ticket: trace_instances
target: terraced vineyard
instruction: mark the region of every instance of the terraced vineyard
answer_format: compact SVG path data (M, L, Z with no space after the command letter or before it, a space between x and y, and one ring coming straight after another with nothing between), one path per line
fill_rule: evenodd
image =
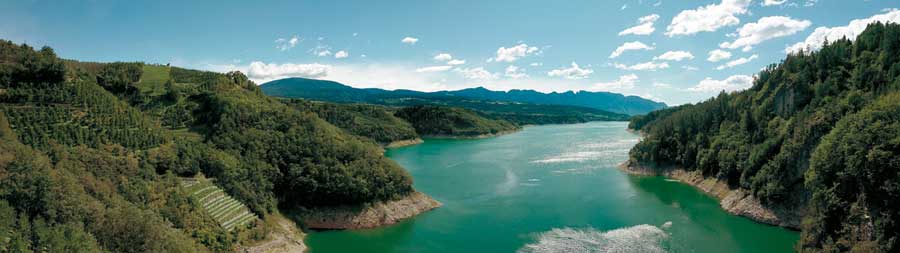
M242 203L234 199L207 179L195 178L183 178L181 184L186 189L191 193L192 197L200 202L208 214L212 216L222 227L229 231L239 227L244 226L259 218L254 214Z

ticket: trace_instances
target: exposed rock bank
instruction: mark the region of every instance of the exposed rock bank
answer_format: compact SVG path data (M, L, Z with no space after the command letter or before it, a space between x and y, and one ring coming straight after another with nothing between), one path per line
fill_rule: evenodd
M721 181L714 178L706 178L698 171L689 172L682 169L668 169L659 171L645 167L632 165L631 163L625 162L618 167L628 173L637 175L658 176L664 176L670 178L675 179L698 188L704 192L720 200L720 206L730 214L742 216L746 217L758 222L792 229L799 230L802 217L802 210L764 206L757 198L748 192L742 189L731 189L726 182Z
M419 138L414 138L416 139L403 140L395 141L391 142L386 145L385 144L385 148L393 148L416 145L423 143L423 140Z
M364 206L321 208L298 210L292 214L298 220L307 228L316 229L356 229L373 228L393 224L405 219L441 206L441 203L420 192L414 192L405 197L397 200L375 203Z
M266 241L260 242L254 245L238 248L237 252L256 253L271 253L282 252L301 253L306 251L307 247L303 241L305 235L299 229L295 223L278 214L268 216L266 222L276 224L270 232Z
M521 130L521 128L517 128L519 129L498 132L489 134L471 135L424 135L423 137L427 138L440 139L482 139L496 137L508 134L515 133Z

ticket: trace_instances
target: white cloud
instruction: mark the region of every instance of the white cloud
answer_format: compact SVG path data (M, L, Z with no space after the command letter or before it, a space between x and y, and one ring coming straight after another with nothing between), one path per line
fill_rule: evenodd
M336 59L340 59L349 57L349 53L343 50L342 50L335 53L334 56Z
M425 72L441 72L449 70L453 67L452 66L446 65L444 66L436 66L424 67L416 69L415 71L420 73Z
M320 44L315 47L310 49L306 51L320 57L332 56L333 52L329 50L331 49L329 46Z
M479 81L483 81L492 80L497 78L496 74L494 74L486 70L482 67L475 68L466 68L462 69L458 68L453 71L457 72L467 79Z
M270 63L268 64L254 60L249 66L246 71L249 78L256 80L272 80L290 77L320 78L328 75L329 71L333 68L331 65L325 65L316 63L312 64L293 64L289 63L283 64Z
M659 18L660 16L656 14L653 14L639 18L638 22L639 24L633 27L628 28L617 34L620 36L631 34L636 35L650 35L655 31L654 24Z
M712 4L691 10L684 10L674 17L665 34L670 37L678 35L689 35L701 32L710 32L715 31L722 27L736 25L740 23L740 19L735 16L747 13L751 0L723 0L718 4Z
M655 71L658 69L666 69L670 67L667 62L663 62L659 63L652 61L648 62L640 63L629 66L624 64L615 63L614 66L615 68L625 70L648 71Z
M282 51L285 51L295 47L298 43L302 42L303 39L297 36L293 36L290 38L279 38L275 40L276 46L276 48Z
M722 42L719 47L731 49L744 48L744 51L749 51L753 46L765 41L772 39L791 35L804 30L812 24L809 20L797 20L784 16L771 16L761 18L755 23L749 23L738 29L738 38L732 42Z
M418 38L410 37L406 37L401 40L402 43L413 45L411 44L416 44L419 40Z
M464 60L454 59L447 62L448 65L460 65L465 64L466 61Z
M433 57L434 60L444 62L449 61L453 59L452 55L445 53L441 53Z
M716 62L727 59L731 58L732 54L730 52L718 49L716 49L709 52L709 57L706 59L711 62Z
M534 62L528 65L535 67L539 66L543 66L543 63L541 62Z
M695 71L699 70L699 68L692 66L684 65L686 66L681 66L681 68L686 70L689 71Z
M807 49L816 50L820 49L826 40L831 41L835 41L845 37L851 40L855 40L858 35L871 23L879 22L886 23L890 22L895 23L900 23L900 9L889 9L888 12L871 16L870 18L852 20L847 26L833 27L818 27L803 41L790 46L785 49L785 53L795 53Z
M687 89L687 90L698 92L715 92L724 91L728 92L746 89L752 86L753 81L753 77L745 75L734 75L722 80L715 80L708 77L701 81L695 86Z
M744 57L730 61L723 65L721 65L716 68L717 70L721 70L745 64L759 57L755 54L749 57Z
M574 80L579 79L583 79L587 77L594 72L592 69L584 69L580 68L578 64L572 61L571 67L567 68L555 69L548 72L548 76L553 77L562 77L566 79L570 79Z
M497 49L496 56L492 60L499 62L512 62L524 57L538 53L540 50L536 47L532 46L522 43L523 44L516 45L509 48L501 47Z
M523 70L518 67L514 65L509 65L505 70L505 76L508 77L515 79L523 78L528 76L527 74L523 72Z
M632 42L628 42L624 43L615 50L615 51L610 54L609 58L615 58L619 56L623 53L627 51L634 50L652 50L655 48L650 46L649 46L639 41L634 41Z
M667 83L655 82L651 85L655 88L670 88L673 86Z
M655 60L681 61L687 59L689 60L694 58L693 54L689 52L685 51L668 51L657 57L654 57L654 61Z
M601 82L593 84L593 89L603 91L615 91L619 92L625 90L629 90L634 88L636 83L639 79L638 75L632 74L622 75L616 80L608 82Z
M762 4L764 6L780 5L786 2L788 0L764 0Z

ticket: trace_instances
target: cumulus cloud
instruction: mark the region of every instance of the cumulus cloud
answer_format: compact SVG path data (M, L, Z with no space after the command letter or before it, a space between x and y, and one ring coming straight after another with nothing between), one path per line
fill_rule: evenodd
M628 65L616 63L614 66L615 68L625 70L648 71L655 71L658 69L665 69L669 68L668 63L664 62L659 63L652 61L648 62L640 63L628 66Z
M496 51L496 56L492 59L499 62L513 62L521 58L536 54L540 52L539 48L522 43L509 48L501 47Z
M314 55L321 57L331 56L333 53L329 50L331 49L329 46L320 44L313 48L310 48L307 52L311 53Z
M432 66L419 68L414 71L421 73L424 72L441 72L449 70L453 67L452 66L446 65L442 66Z
M465 64L466 61L464 60L454 59L446 62L448 63L446 64L451 65L460 65Z
M486 70L482 67L475 68L461 68L463 69L458 68L453 71L457 72L467 79L479 81L484 81L496 79L497 75Z
M334 56L336 59L340 59L349 57L349 53L343 50L342 50L335 53Z
M418 38L410 37L406 37L401 40L402 43L413 45L411 44L416 44L419 40Z
M656 60L680 61L687 59L689 60L694 58L693 54L689 52L685 51L668 51L659 56L653 58Z
M254 80L271 80L292 77L319 78L326 76L333 67L330 65L325 65L316 63L310 64L295 64L287 63L283 64L271 63L266 63L255 61L249 64L247 71L248 77Z
M529 76L525 73L524 73L522 69L514 65L511 65L506 68L504 72L506 77L517 79L527 77Z
M638 19L638 25L628 28L617 34L620 36L631 34L636 35L650 35L655 31L654 24L659 18L660 16L656 14L650 14L652 15L645 16Z
M275 47L281 51L285 51L295 47L298 43L302 42L303 39L297 36L293 36L290 38L279 38L275 40L276 45L277 46Z
M611 53L609 57L610 59L618 57L623 53L627 51L636 50L652 50L655 48L651 46L649 46L639 41L634 41L632 42L627 42L618 47L616 50Z
M706 59L711 62L716 62L727 59L731 58L732 54L730 52L718 49L716 49L709 52L709 57Z
M746 14L751 0L723 0L718 4L712 4L695 9L682 11L673 18L671 24L667 26L666 36L673 37L679 35L689 35L701 32L713 32L724 26L731 26L739 24L740 20L736 15Z
M590 74L594 73L592 69L586 69L580 68L578 64L574 62L572 62L570 67L568 68L555 69L548 72L548 76L553 77L562 77L566 79L570 79L574 80L587 78Z
M764 6L780 5L788 1L786 0L764 0L762 4Z
M749 57L744 57L730 61L725 64L716 67L717 70L721 70L745 64L759 57L755 54Z
M771 16L760 18L757 22L746 24L738 30L738 38L732 42L724 42L720 44L720 48L736 49L741 47L745 51L749 51L754 46L764 41L776 38L788 36L804 30L812 24L809 20L797 20L784 16Z
M441 53L433 57L434 60L444 62L449 61L453 59L452 55L451 55L447 53Z
M753 77L745 75L734 75L722 80L715 80L709 77L708 77L701 81L695 86L687 89L687 90L698 92L715 92L724 91L728 92L746 89L752 86L753 81Z
M821 48L826 40L831 41L835 41L845 37L853 41L869 24L877 22L887 23L889 22L896 23L900 23L900 9L888 9L886 13L874 15L868 18L852 20L847 26L831 27L818 27L803 41L790 46L785 49L785 53L796 53L802 50L817 50Z
M593 89L603 91L618 91L629 90L634 88L636 83L639 79L638 75L632 74L622 75L616 80L608 82L601 82L593 84Z

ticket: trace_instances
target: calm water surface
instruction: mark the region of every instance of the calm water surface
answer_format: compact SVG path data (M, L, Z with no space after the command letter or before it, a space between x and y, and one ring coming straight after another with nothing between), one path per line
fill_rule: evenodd
M627 175L616 169L616 165L626 160L628 151L638 140L638 136L627 132L625 122L597 122L582 124L527 127L519 133L483 140L427 140L421 145L388 150L387 155L409 170L414 178L416 188L443 203L443 207L390 227L368 230L311 232L305 240L313 252L623 252L792 252L792 246L798 239L798 233L775 227L755 223L747 219L729 215L719 208L717 201L688 185L658 177L641 177Z

